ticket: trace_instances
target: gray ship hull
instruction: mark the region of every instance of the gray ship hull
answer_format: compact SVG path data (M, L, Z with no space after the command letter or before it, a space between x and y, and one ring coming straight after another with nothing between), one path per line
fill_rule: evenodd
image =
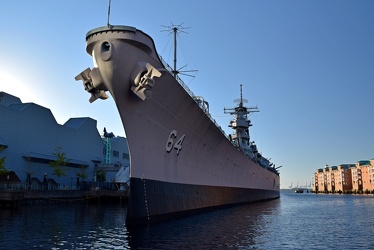
M127 138L130 157L130 193L127 216L127 225L150 223L164 219L221 207L277 198L279 197L279 174L263 167L251 160L229 141L222 131L200 107L191 95L165 68L158 56L152 39L142 32L130 27L120 26L115 29L97 29L87 33L87 52L94 56L95 68L91 72L81 76L87 90L96 98L103 98L102 91L109 91L113 97L121 117ZM148 75L143 82L137 84L137 75Z

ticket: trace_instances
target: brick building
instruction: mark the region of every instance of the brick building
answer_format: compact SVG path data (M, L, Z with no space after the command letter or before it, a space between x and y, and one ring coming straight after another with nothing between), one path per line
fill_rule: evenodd
M319 169L314 173L313 178L313 191L318 193L325 192L351 192L349 191L358 192L363 192L367 191L374 192L374 158L369 161L359 161L354 164L343 164L336 166L329 167L327 164L324 168Z

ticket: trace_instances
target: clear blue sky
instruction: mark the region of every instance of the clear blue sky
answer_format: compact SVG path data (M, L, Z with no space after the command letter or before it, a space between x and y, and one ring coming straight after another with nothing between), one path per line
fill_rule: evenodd
M224 130L229 132L227 125L230 118L222 112L224 107L233 107L233 100L239 97L239 85L243 83L243 94L249 105L258 105L261 112L252 115L251 139L255 140L263 155L270 158L277 166L281 165L281 187L288 187L291 183L303 185L310 182L313 171L326 165L336 165L374 158L374 1L369 0L351 1L340 0L324 1L271 1L203 1L199 0L181 1L134 1L112 0L110 24L133 26L149 34L154 40L159 53L171 63L171 38L161 25L183 24L189 34L180 34L180 45L191 60L190 66L199 70L194 78L183 78L195 95L203 96L209 103L211 113ZM98 121L98 129L101 133L104 126L116 135L124 136L122 125L112 99L90 103L81 83L74 80L75 76L87 67L93 67L92 60L85 51L85 34L91 29L106 25L108 0L67 0L63 1L33 0L0 1L0 90L20 97L23 102L33 102L50 109L61 125L71 117L92 117Z

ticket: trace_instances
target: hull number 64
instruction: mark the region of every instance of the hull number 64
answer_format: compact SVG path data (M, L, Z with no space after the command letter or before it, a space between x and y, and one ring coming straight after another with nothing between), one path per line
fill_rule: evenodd
M177 132L176 130L172 130L170 133L166 143L166 151L170 153L173 148L177 151L177 155L178 155L182 148L182 144L185 137L185 134L183 134L177 141Z

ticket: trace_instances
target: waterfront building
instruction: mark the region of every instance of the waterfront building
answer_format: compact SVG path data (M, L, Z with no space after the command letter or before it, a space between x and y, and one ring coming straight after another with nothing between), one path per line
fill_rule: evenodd
M335 187L335 190L339 192L340 191L344 192L352 190L352 176L350 168L354 164L342 164L338 166L337 167L337 179Z
M361 189L357 189L359 190L363 190L364 191L369 190L373 190L374 188L374 182L372 182L373 178L373 174L372 171L373 165L370 164L370 161L358 161L356 164L356 168L359 169L360 169L361 175Z
M358 163L355 164L357 165L355 165L350 168L352 173L352 190L360 191L363 190L362 181L362 177L361 168L360 168Z
M312 186L312 192L316 192L317 189L318 191L318 174L316 171L312 176L312 182L311 180Z
M369 161L365 160L356 162L356 164L343 164L336 166L329 167L328 165L325 165L325 168L317 169L313 176L313 192L352 192L363 192L365 191L374 192L374 159Z
M370 160L369 173L369 181L371 182L372 188L371 190L374 190L374 159L372 159Z
M321 189L320 186L322 187L323 185L323 171L322 169L318 169L314 174L313 191L314 192L320 192Z
M328 178L327 185L327 190L331 190L331 192L335 192L336 188L336 186L338 179L338 170L337 166L331 166L333 167L329 167L327 173L327 180Z
M313 192L326 192L327 190L327 174L326 174L328 170L328 165L326 165L325 168L318 169L315 174L315 179L313 187Z
M22 184L20 188L49 189L62 188L66 189L75 188L83 183L94 185L99 181L103 183L114 182L116 175L121 168L129 167L129 159L126 138L122 137L111 137L110 153L112 157L109 162L105 162L107 149L106 143L107 139L97 131L97 121L88 117L71 118L62 125L58 124L50 110L35 103L24 103L17 97L4 92L0 92L0 148L0 158L5 157L5 168L18 177ZM67 165L63 169L63 175L57 176L50 165L56 159L56 155L64 155Z

